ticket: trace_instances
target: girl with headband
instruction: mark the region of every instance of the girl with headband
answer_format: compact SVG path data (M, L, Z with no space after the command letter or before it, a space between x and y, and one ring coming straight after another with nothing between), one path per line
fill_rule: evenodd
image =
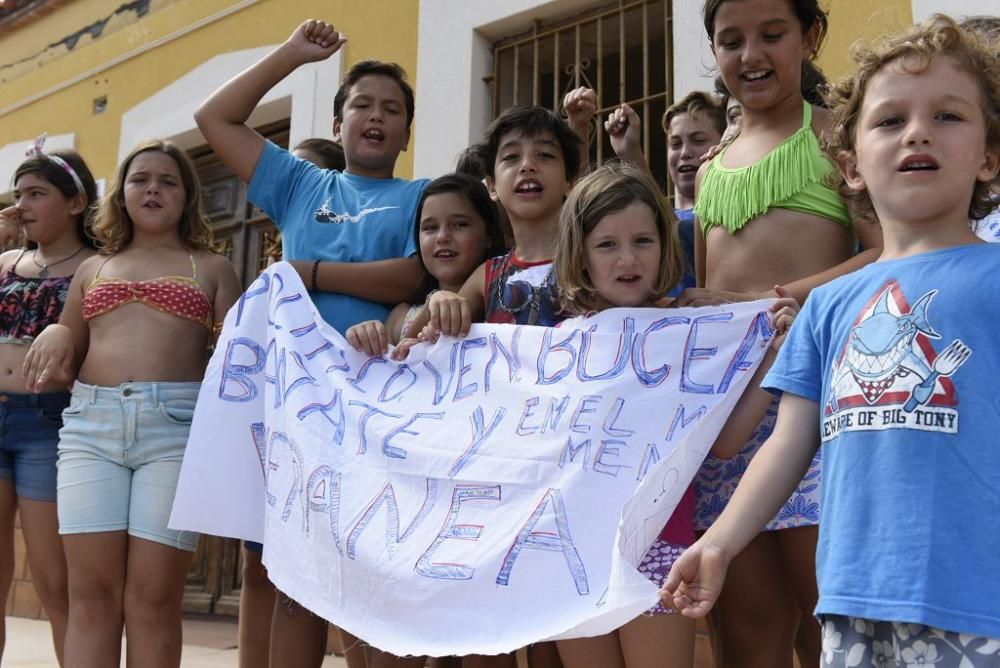
M53 379L40 387L38 394L26 394L19 372L33 339L48 325L58 322L71 280L79 265L94 253L89 230L91 207L96 198L96 184L87 165L76 152L65 150L47 154L41 150L44 137L37 140L13 178L15 204L0 211L0 248L24 235L28 246L0 254L0 595L5 601L14 577L14 515L18 509L34 586L51 625L56 652L61 664L68 612L66 563L58 529L56 506L56 468L58 433L62 425L62 411L69 404L68 382ZM5 629L0 621L0 656L5 642Z

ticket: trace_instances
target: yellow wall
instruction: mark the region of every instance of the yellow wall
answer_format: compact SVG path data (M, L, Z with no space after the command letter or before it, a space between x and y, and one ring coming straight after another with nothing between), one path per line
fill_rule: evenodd
M237 0L171 0L142 19L51 61L33 73L0 85L0 146L29 138L45 131L51 135L77 133L77 149L84 155L97 177L111 175L117 158L121 114L218 53L280 43L305 19L313 17L331 20L350 37L342 57L347 65L362 59L377 58L398 62L415 78L418 0L263 0L210 25L123 62L11 112L22 101L87 72L98 69L111 60L238 3ZM40 44L60 38L75 21L85 26L88 15L107 14L107 6L117 6L117 1L80 0L24 29ZM412 175L412 154L403 153L396 173L404 177ZM92 115L92 100L104 94L109 100L105 113ZM0 41L6 57L8 42L16 33Z
M86 36L72 52L63 49L27 74L4 81L17 73L12 70L0 75L0 146L26 140L46 130L50 135L76 133L77 146L98 176L108 176L116 164L121 114L218 53L280 43L304 18L317 17L332 21L350 37L343 56L346 65L368 57L400 62L414 80L416 71L418 0L261 0L225 18L101 71L108 62L237 4L242 0L151 0L149 13L141 19L122 17L110 23L100 38L91 42ZM877 36L912 24L911 0L828 0L830 30L819 63L832 79L849 71L848 47L858 38ZM74 0L52 14L0 38L4 64L38 53L40 44L48 44L109 14L121 0ZM412 175L412 152L402 153L397 173L405 177ZM92 115L93 99L107 95L109 105L103 114ZM80 81L59 90L65 82L89 73ZM25 101L39 95L40 99L25 105Z
M857 39L873 39L889 33L896 32L912 25L912 0L829 0L822 5L829 9L829 29L826 41L819 58L818 63L830 80L836 80L850 71L851 67L849 52L850 47Z
M35 72L39 67L80 49L94 42L94 37L88 28L96 28L100 39L140 20L138 7L115 13L123 4L118 0L77 0L65 4L57 11L40 20L30 21L2 37L2 56L0 60L0 85L20 76ZM176 1L172 0L149 0L146 16ZM64 40L73 35L79 35L79 39L71 45Z

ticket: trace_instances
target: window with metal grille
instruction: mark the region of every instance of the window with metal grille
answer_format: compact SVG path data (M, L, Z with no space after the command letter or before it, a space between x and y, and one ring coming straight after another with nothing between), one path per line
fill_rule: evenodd
M588 86L597 92L599 107L596 121L592 126L590 149L591 161L597 164L615 156L602 124L609 113L622 103L628 103L641 117L643 149L654 175L662 187L666 182L666 138L661 126L661 118L672 101L672 80L671 0L620 0L610 4L599 5L572 18L547 24L538 23L524 33L502 39L494 44L494 71L491 78L494 118L510 106L535 104L561 112L562 97L577 86Z

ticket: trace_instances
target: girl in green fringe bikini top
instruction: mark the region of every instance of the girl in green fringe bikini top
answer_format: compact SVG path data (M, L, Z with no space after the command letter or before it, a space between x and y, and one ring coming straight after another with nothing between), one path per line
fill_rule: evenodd
M703 176L694 210L706 235L711 228L720 226L733 235L744 227L748 221L774 208L792 209L830 219L853 231L851 219L846 207L837 192L826 184L826 178L835 168L824 154L812 129L812 106L807 102L803 103L803 125L792 135L784 140L757 162L741 168L726 168L721 164L727 150L722 150L710 163Z

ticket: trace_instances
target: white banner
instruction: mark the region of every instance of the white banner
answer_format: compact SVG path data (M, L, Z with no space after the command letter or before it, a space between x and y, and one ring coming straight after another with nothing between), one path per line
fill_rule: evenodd
M556 328L476 325L468 337L415 347L404 364L358 354L318 315L295 271L279 263L260 276L232 309L201 389L170 526L264 543L264 561L276 586L311 610L378 647L399 655L496 654L548 637L596 635L615 629L655 603L655 587L634 568L662 529L762 357L771 334L762 302L696 309L615 309Z

